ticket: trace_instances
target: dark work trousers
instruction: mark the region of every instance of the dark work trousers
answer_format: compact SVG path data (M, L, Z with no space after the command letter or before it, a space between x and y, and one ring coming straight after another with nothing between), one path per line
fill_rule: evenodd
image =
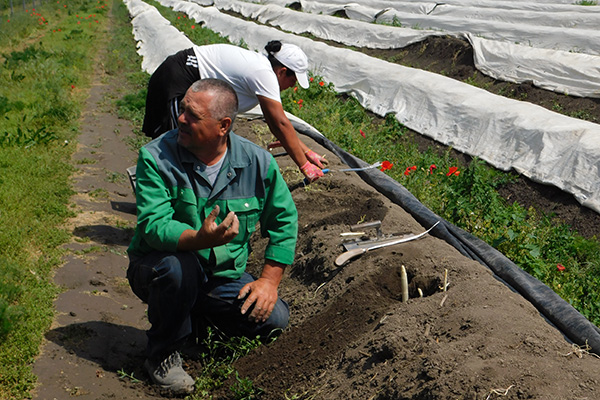
M147 356L151 360L160 361L174 351L179 349L183 341L191 334L193 329L192 322L194 318L205 318L228 336L267 337L273 332L280 331L287 326L289 319L289 309L287 304L279 298L269 319L262 324L248 320L252 308L242 315L240 310L245 299L237 299L239 292L244 285L256 279L246 272L238 279L234 280L225 278L207 277L199 260L194 252L181 252L175 253L153 252L140 259L132 260L127 271L127 276L133 291L140 299L148 304L148 319L152 326L147 332L148 339Z

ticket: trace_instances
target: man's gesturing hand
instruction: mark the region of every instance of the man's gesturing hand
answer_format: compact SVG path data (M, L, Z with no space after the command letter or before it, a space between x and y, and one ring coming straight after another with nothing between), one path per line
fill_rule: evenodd
M228 243L239 234L239 221L237 215L233 212L229 212L224 220L218 226L215 221L220 212L220 208L217 204L203 222L202 226L199 231L189 230L184 231L180 237L177 247L179 251L199 250L219 246Z
M217 204L204 221L200 230L197 232L196 237L199 242L203 244L203 248L211 248L225 244L231 241L239 232L239 221L237 216L233 211L229 212L224 220L218 226L215 221L220 212L220 208Z

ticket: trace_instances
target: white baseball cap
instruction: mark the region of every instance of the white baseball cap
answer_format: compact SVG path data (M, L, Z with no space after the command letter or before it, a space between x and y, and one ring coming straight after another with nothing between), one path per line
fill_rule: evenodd
M294 72L300 86L305 89L309 87L309 82L307 74L308 66L308 60L306 54L296 45L286 43L282 43L281 48L278 52L272 54L283 65Z

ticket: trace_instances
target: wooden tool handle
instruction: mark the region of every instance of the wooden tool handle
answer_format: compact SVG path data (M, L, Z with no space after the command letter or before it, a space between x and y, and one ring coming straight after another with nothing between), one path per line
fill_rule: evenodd
M368 250L364 248L356 248L351 250L350 250L343 253L339 256L336 258L335 263L338 267L343 265L351 259L365 253Z

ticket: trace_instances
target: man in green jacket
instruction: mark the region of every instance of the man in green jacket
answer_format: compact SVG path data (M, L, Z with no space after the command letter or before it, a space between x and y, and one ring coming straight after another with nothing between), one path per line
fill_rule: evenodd
M136 231L128 250L130 265L127 274L133 292L148 305L148 317L152 327L147 331L148 340L146 368L153 381L176 394L193 393L194 380L183 370L179 352L183 342L192 333L192 317L200 315L226 334L234 336L264 337L287 326L289 315L288 305L278 297L277 290L286 266L293 262L297 237L297 213L292 197L275 161L267 151L230 131L237 112L237 97L234 90L226 82L214 79L203 79L194 83L184 97L178 120L179 128L166 133L140 149L136 176L137 224ZM269 237L262 274L256 279L245 271L249 250L249 239L258 222L263 236Z

